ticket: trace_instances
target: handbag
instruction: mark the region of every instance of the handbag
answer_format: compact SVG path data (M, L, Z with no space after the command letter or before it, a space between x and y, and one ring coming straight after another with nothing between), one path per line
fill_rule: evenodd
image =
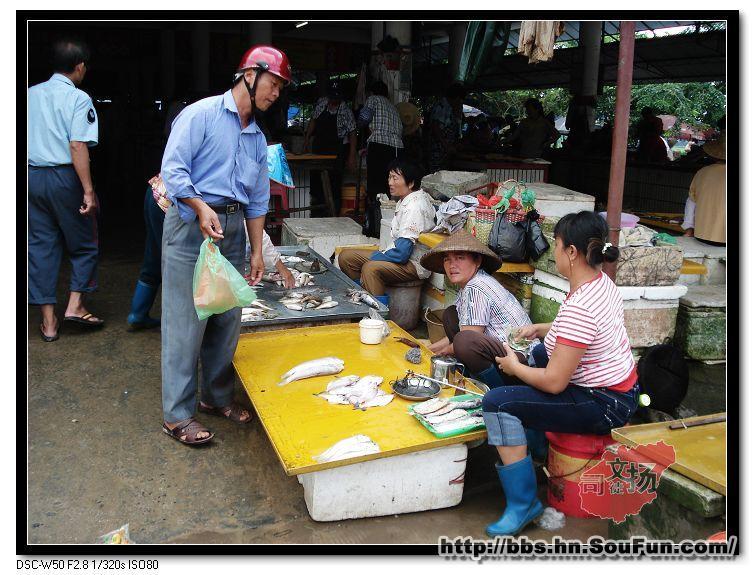
M525 223L526 229L526 250L528 258L534 261L538 260L541 256L549 250L550 246L543 233L538 221L540 217L537 211L532 210L527 213L527 218Z
M500 214L496 219L490 234L488 246L493 251L504 261L518 263L527 261L527 248L526 244L527 234L527 222L511 222L507 220L504 214Z

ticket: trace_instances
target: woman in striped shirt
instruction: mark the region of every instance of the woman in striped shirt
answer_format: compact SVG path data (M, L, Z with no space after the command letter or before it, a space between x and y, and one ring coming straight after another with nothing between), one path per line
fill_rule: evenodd
M604 219L591 211L563 216L554 229L556 266L560 274L569 279L570 291L552 323L530 325L520 330L519 337L543 337L548 359L546 368L535 368L521 364L505 343L505 355L495 359L503 372L520 380L527 385L507 386L491 390L484 397L483 408L489 443L496 446L503 465L497 465L507 504L503 517L486 528L490 536L515 534L541 514L544 508L537 498L535 476L531 458L527 453L524 428L565 433L608 434L612 428L623 426L636 411L639 394L635 367L624 322L622 297L614 284L602 271L602 263L615 261L619 254L618 249L607 242L608 228Z
M429 347L434 353L454 355L474 377L482 381L490 388L516 382L506 381L507 377L498 370L494 357L506 354L502 343L507 340L510 330L531 324L531 320L519 302L491 274L500 267L501 261L493 252L465 230L459 230L423 256L420 262L423 267L437 273L445 273L450 282L458 286L459 290L455 305L450 306L444 311L443 320L447 336Z

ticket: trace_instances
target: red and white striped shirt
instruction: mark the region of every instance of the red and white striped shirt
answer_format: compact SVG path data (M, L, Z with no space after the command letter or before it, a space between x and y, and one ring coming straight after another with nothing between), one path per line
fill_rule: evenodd
M609 277L602 272L596 278L585 283L567 296L558 313L544 341L547 353L550 358L557 343L586 349L571 379L571 383L586 387L602 387L615 386L616 391L629 391L636 380L635 366L628 337L624 323L623 301L620 293Z

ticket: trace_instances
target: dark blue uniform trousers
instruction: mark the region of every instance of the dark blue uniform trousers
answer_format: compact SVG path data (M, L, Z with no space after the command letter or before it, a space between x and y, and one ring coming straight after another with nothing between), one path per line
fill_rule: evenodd
M72 267L70 290L85 293L94 291L97 286L98 235L96 216L82 216L79 212L83 198L83 189L73 166L41 167L28 166L28 298L30 305L56 304L56 287L64 246L69 255Z

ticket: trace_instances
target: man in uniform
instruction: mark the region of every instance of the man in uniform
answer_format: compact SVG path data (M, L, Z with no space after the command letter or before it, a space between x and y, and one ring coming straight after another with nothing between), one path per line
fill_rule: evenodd
M248 423L252 414L232 402L234 377L232 359L238 342L241 310L236 308L200 321L195 310L192 289L194 269L204 238L211 237L217 249L243 274L247 231L251 245L251 282L258 284L263 274L262 235L269 198L266 139L254 120L254 111L266 111L277 99L281 89L291 81L291 69L285 54L271 46L253 46L242 57L231 89L221 95L204 99L185 108L174 121L163 157L161 171L169 199L174 202L165 215L162 242L162 284L163 298L161 324L163 431L187 446L207 443L214 435L194 419L199 360L202 366L199 411L227 418L237 423Z
M54 311L58 275L64 246L69 253L72 267L69 301L64 316L65 321L89 327L101 327L104 321L90 314L84 306L83 294L95 291L98 253L96 214L97 202L91 177L88 148L98 143L97 116L90 97L78 88L86 75L89 50L82 42L64 41L54 43L52 54L54 73L49 80L30 88L28 93L28 296L30 305L40 305L42 317L40 331L43 341L50 342L58 339L59 324Z

